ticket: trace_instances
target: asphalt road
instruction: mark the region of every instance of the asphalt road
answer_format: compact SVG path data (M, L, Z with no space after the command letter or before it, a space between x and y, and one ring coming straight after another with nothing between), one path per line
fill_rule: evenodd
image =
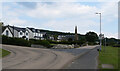
M66 69L95 69L97 67L97 63L96 58L98 54L98 52L97 52L95 47L97 46L88 46L75 49L51 49L35 48L25 47L17 46L7 45L3 45L3 48L10 51L11 53L11 54L7 56L2 59L2 65L3 69L62 69L66 67L68 68ZM77 57L80 56L80 58L76 59L76 57ZM74 61L74 63L71 62ZM88 54L85 54L86 53ZM83 54L85 55L82 55Z
M60 69L64 67L67 63L73 60L74 56L72 54L63 52L55 51L49 49L33 48L25 47L15 46L7 45L3 45L3 48L10 51L11 52L12 52L11 54L7 56L2 59L2 65L3 69Z
M68 69L99 69L97 68L98 64L98 61L97 60L99 53L97 50L98 46L96 48L81 56L76 60L73 62L67 67L65 68Z
M97 47L97 45L95 46L86 46L78 48L72 49L52 49L52 50L64 52L70 53L74 55L74 56L78 56L89 51L90 51L96 47Z

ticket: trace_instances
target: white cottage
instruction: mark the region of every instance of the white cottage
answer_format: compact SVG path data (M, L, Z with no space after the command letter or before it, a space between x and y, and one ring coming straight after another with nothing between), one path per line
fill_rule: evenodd
M23 28L7 25L9 26L4 26L5 28L3 31L2 35L5 35L9 37L14 37L28 39L26 40L33 39L39 39L44 40L45 38L43 37L47 34L46 33L44 30L32 28L26 27L28 28Z
M13 33L7 25L2 33L2 35L5 35L9 37L13 37Z
M12 37L23 38L29 40L29 32L26 28L22 28L13 26L8 26L10 25L6 26L5 30L3 31L2 35L7 35L5 36Z
M40 31L42 30L38 29L32 28L27 27L27 31L28 30L30 35L29 38L32 39L39 39L43 40L44 38L42 37L46 34Z

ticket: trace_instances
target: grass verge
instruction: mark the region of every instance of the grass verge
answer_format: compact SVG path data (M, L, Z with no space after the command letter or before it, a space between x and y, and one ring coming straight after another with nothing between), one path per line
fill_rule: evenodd
M102 64L110 64L114 66L114 69L118 69L118 49L120 49L120 48L108 46L106 47L102 46L102 50L103 51L99 52L99 68L102 69L103 69L102 66ZM105 51L104 49L105 47Z
M0 58L3 57L4 57L10 54L11 52L8 51L0 48Z

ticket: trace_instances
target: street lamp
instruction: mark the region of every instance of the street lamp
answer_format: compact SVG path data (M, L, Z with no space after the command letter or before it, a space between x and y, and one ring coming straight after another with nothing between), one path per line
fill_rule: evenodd
M101 28L101 13L95 13L100 15L100 49L101 51L102 39Z

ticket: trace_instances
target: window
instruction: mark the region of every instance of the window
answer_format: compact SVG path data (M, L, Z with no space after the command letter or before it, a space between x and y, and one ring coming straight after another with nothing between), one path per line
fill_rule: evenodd
M22 35L22 32L20 32L20 35Z
M8 29L6 32L6 36L10 35L9 34Z
M28 35L28 33L25 34Z
M28 40L28 38L25 39Z

